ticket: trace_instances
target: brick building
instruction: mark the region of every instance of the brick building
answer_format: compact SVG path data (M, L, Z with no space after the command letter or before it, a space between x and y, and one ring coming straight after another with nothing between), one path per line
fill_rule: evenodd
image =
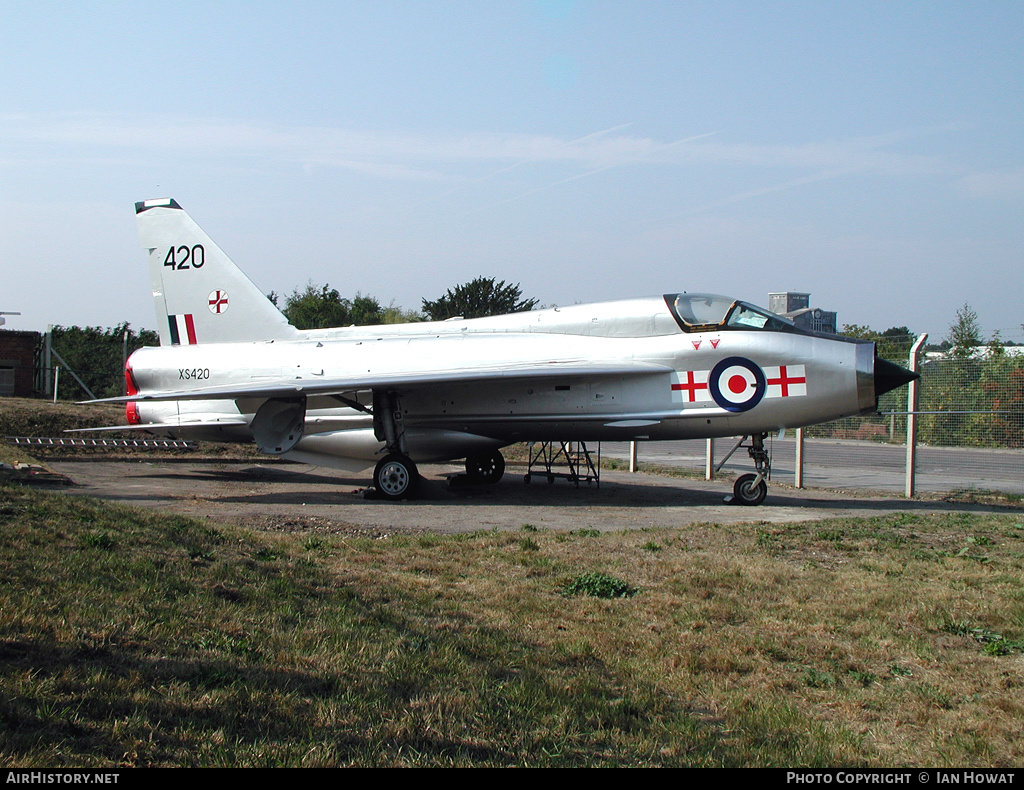
M34 394L37 351L40 347L41 335L37 332L0 330L0 396L30 397Z

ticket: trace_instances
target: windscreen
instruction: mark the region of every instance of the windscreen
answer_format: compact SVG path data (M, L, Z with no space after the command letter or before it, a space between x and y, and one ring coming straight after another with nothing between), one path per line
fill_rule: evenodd
M692 294L683 293L665 296L666 300L677 322L683 330L688 332L722 330L760 330L790 332L803 332L788 320L756 306L721 295L696 293Z
M720 326L724 324L726 318L735 301L730 297L711 294L688 294L684 293L671 297L670 304L677 319L691 328Z

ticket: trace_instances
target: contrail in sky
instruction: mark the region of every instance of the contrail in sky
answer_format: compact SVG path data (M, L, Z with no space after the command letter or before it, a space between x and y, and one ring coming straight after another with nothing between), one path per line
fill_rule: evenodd
M464 190L489 180L495 177L536 161L536 159L528 158L523 158L518 161L481 176L434 196L415 205L419 206ZM588 134L568 142L564 145L568 147L589 140L610 134L629 127L633 123L625 123L603 130Z
M543 191L608 170L642 161L643 159L636 157L590 170L552 183L529 190L519 195L500 201L497 205L512 202ZM718 132L710 132L681 139L661 146L657 151L662 152L671 148L715 135Z

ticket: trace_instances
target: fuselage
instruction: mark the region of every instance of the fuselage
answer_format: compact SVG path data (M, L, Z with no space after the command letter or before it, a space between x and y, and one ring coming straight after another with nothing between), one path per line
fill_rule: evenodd
M495 370L494 376L479 380L403 385L397 401L409 456L418 462L452 459L522 441L652 440L742 435L810 425L871 410L876 404L873 343L804 332L771 314L729 299L697 319L686 313L694 297L675 295L550 309L479 319L302 331L295 339L165 346L138 350L128 362L138 394L242 385L258 388L261 381L291 379L300 384L352 375L428 374L440 370ZM355 389L334 395L310 397L306 403L302 438L284 457L356 468L373 463L385 445L373 425L371 389ZM134 401L128 413L154 432L186 438L251 441L250 424L261 403L258 398ZM643 371L620 376L579 371L619 363L644 365ZM564 377L519 375L518 370L545 364L573 371Z

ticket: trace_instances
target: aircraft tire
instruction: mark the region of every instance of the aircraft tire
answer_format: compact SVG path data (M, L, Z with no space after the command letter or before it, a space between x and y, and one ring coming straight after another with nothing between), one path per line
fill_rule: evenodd
M420 477L416 465L406 456L395 453L386 456L376 465L373 478L375 487L379 496L385 499L396 500L407 498L413 495L418 485Z
M468 456L465 463L466 473L473 482L487 484L497 483L503 476L505 469L505 462L501 453L496 451L492 453Z
M756 486L752 484L758 475L748 473L740 476L735 482L734 487L734 501L742 505L753 506L761 504L767 496L767 485L763 478L760 481Z

